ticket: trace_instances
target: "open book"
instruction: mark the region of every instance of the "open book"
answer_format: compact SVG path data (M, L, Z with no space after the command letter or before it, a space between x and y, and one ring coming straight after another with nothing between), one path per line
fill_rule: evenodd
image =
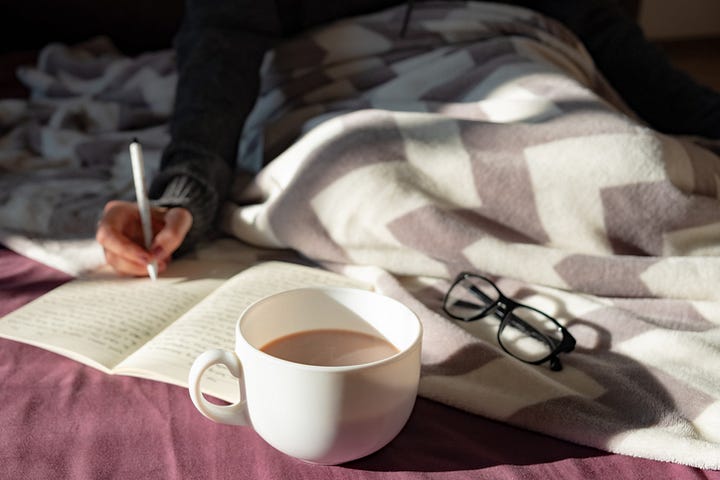
M121 278L109 272L66 283L0 319L0 336L40 347L63 355L108 373L142 377L187 387L187 377L193 361L203 351L214 348L234 350L235 326L241 312L254 301L273 293L294 288L325 285L370 288L366 284L328 271L284 262L265 262L238 272L240 265L221 262L182 260L173 263L157 282L138 278ZM213 367L203 378L203 392L232 403L238 399L237 381L224 367Z

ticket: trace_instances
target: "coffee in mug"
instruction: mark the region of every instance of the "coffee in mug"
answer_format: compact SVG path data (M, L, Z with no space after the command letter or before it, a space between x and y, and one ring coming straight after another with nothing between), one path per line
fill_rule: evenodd
M260 350L273 356L285 360L308 365L329 366L344 366L369 363L386 358L398 353L398 349L385 339L377 336L350 330L313 330L291 334L274 340L264 346Z

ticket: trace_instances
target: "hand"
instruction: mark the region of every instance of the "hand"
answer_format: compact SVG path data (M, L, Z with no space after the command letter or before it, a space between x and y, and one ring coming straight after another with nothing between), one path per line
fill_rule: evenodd
M147 265L153 258L158 262L158 272L164 271L171 259L171 255L181 244L192 224L192 216L189 210L181 207L169 208L152 207L151 212L154 238L149 252L145 250L143 234L137 203L113 200L107 203L97 229L96 238L104 250L107 263L120 273L129 275L140 276L148 276Z

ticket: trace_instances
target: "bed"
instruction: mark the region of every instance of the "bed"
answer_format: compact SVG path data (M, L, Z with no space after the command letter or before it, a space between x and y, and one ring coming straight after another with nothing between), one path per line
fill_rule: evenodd
M408 424L387 447L369 457L340 466L314 466L290 458L274 450L248 428L236 428L212 423L197 413L185 389L143 379L110 376L56 354L2 338L0 342L1 411L0 447L4 478L245 478L260 479L283 478L341 479L486 478L605 478L672 479L720 478L719 472L604 452L490 420L420 397ZM0 252L0 314L6 314L72 278L68 275L4 248Z
M434 39L469 39L459 16L490 15L480 36L511 27L518 37L509 42L481 41L469 71L497 82L466 86L467 97L481 96L480 109L451 97L437 81L423 98L405 98L399 107L394 96L425 53L410 59L380 51L361 52L383 75L359 76L351 61L335 76L305 76L292 69L293 51L317 51L318 37L305 37L277 54L241 147L246 155L262 155L257 145L276 157L248 190L237 191L223 213L224 234L266 249L290 247L334 270L371 264L377 290L406 302L422 317L426 331L421 392L408 425L390 445L369 457L340 466L313 466L285 457L262 442L250 429L220 426L196 413L185 389L157 382L107 375L45 350L0 339L3 406L0 440L4 472L10 478L194 478L198 477L283 478L719 478L717 362L718 303L717 200L717 145L658 135L636 122L564 30L532 14L494 6L452 12L446 19L429 4L418 7L418 23ZM128 178L121 168L128 139L139 133L146 148L146 162L156 165L167 135L162 125L170 106L171 58L164 49L126 58L103 37L73 48L58 44L43 47L37 63L19 72L24 85L33 92L34 104L19 100L3 103L6 154L1 218L0 315L9 312L103 261L92 237L98 204L128 193ZM577 351L562 357L566 368L562 374L506 359L485 328L464 328L442 316L438 305L454 273L465 269L489 272L512 296L552 310L578 338ZM451 190L429 180L438 174L429 158L471 159L454 165ZM403 17L398 9L362 19L360 25L377 38L384 26ZM450 53L424 60L437 75L438 58L454 68L468 56ZM568 171L579 148L586 161L571 182L553 183ZM349 86L381 94L351 101L339 95ZM477 192L472 184L479 171L495 180L487 191ZM283 111L286 92L311 92ZM114 65L112 74L129 80L121 86L96 66ZM110 98L112 114L85 99ZM359 53L336 42L336 59ZM640 217L623 213L628 202L640 205ZM623 157L632 154L639 168L627 170ZM469 146L471 138L507 140ZM14 65L27 62L23 56L8 60Z

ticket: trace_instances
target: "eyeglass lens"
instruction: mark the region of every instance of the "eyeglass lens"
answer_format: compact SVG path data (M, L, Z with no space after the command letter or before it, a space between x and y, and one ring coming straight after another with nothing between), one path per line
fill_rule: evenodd
M535 362L547 358L562 341L562 333L555 323L547 316L536 310L522 306L518 306L509 313L498 334L498 339L504 349L519 359L529 362Z
M485 315L489 310L499 299L500 293L493 284L477 277L468 276L463 278L452 287L446 296L445 308L450 315L456 318L467 320L473 317Z

